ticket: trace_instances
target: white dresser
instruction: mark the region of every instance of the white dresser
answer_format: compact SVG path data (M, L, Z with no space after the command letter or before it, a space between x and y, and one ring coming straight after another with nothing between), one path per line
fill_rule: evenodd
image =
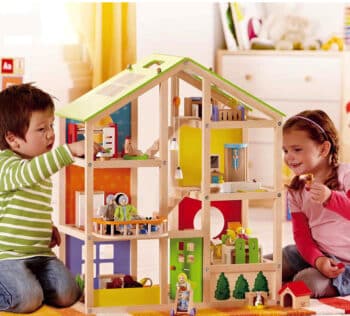
M298 51L234 51L219 50L217 54L216 69L217 73L230 80L235 84L248 91L286 114L286 118L306 109L321 109L327 112L334 122L340 133L342 146L341 159L350 162L350 130L348 126L345 109L346 103L350 101L350 71L349 52ZM250 156L249 160L250 168L250 177L259 181L263 180L265 185L272 185L272 172L264 162L272 160L272 135L269 131L263 132L259 129L259 133L251 133L249 138Z

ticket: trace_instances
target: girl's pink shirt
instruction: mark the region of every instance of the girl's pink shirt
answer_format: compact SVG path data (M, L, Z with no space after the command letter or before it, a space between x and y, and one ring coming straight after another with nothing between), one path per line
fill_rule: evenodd
M306 189L296 192L292 191L288 192L288 203L292 217L294 240L299 251L305 260L313 266L317 258L326 254L335 256L344 263L350 264L350 164L340 164L338 170L338 176L340 184L340 191L332 191L331 197L326 204L321 204L311 201L310 194Z

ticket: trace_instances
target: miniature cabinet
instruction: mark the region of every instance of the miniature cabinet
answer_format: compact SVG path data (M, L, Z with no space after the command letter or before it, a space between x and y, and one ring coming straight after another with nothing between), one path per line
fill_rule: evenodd
M276 302L278 290L281 285L281 236L282 180L279 171L282 167L280 151L282 139L281 128L283 113L245 91L189 58L166 55L151 55L120 73L76 100L58 110L56 114L64 119L68 118L82 122L85 127L85 158L76 159L74 164L83 171L84 204L86 208L84 227L80 229L68 221L64 212L60 213L60 230L68 237L74 237L84 244L85 280L85 301L83 306L86 313L95 313L108 310L113 311L126 311L135 308L133 301L118 305L118 298L123 297L121 289L113 289L115 294L113 304L105 300L105 296L111 295L112 290L94 290L93 282L94 274L94 247L98 242L131 243L127 271L133 275L137 275L137 241L141 239L157 239L159 248L159 285L144 290L155 291L156 300L141 301L138 305L151 304L151 309L171 308L171 300L168 296L169 281L174 285L173 272L184 265L166 265L169 257L179 264L185 256L188 264L196 264L192 268L192 272L197 274L202 285L193 288L194 305L209 307L213 304L232 305L232 301L221 302L216 299L214 293L219 278L222 273L227 275L232 289L239 275L245 274L251 284L258 273L264 273L269 281L270 293L269 300ZM158 168L159 178L159 209L154 211L166 221L166 227L156 234L110 235L102 235L94 230L93 217L93 192L99 189L95 187L94 180L99 169L114 170L132 170L124 176L130 180L130 194L132 203L136 203L137 182L135 177L138 168ZM248 225L247 220L248 200L272 200L273 224L273 246L274 260L270 262L261 261L253 263L224 263L213 258L211 229L213 222L219 214L212 214L213 206L229 201L240 207L242 212L242 225ZM131 101L132 119L131 136L135 137L138 126L136 117L139 96L155 86L159 86L159 138L152 147L152 156L145 160L125 160L121 158L114 158L104 161L95 160L93 154L94 124L104 117L123 107ZM213 146L211 131L239 130L240 144L229 145L226 151L231 157L227 167L240 170L238 179L245 184L251 179L248 170L249 144L247 149L245 145L248 141L250 129L271 129L273 136L273 158L269 163L273 164L273 182L271 188L254 188L223 189L220 183L212 183L212 169L217 157L210 154ZM179 133L181 127L193 126L201 131L200 151L201 155L200 172L200 183L197 187L183 185L174 175L179 165L179 152L170 149L169 142L175 138L180 141ZM180 80L198 89L201 100L201 117L183 114L179 100L181 93L179 84ZM181 204L190 201L200 204L201 216L194 216L192 228L181 227ZM214 120L214 101L224 105L224 109L236 114L223 120L218 117ZM65 209L64 173L61 173L60 209ZM239 155L237 150L248 150L244 155ZM234 175L228 173L229 179L235 181ZM67 257L67 252L61 252L62 258ZM251 241L256 249L258 243ZM242 244L243 258L246 256ZM175 246L179 253L173 251ZM253 256L258 259L256 251ZM139 296L133 292L132 297Z
M341 160L350 161L349 148L349 130L346 105L350 100L350 79L348 71L349 67L349 52L301 51L259 51L255 50L243 51L233 51L219 50L217 54L216 69L219 74L284 112L288 117L306 109L321 109L327 112L337 127L341 137ZM249 142L254 156L259 155L263 159L250 161L251 175L258 181L264 180L266 185L272 185L272 170L263 163L272 158L271 143L272 136L270 132L258 131L252 132Z

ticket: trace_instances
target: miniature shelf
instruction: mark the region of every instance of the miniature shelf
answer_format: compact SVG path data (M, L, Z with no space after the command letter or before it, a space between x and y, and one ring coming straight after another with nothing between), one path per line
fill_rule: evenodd
M279 198L281 193L279 192L273 191L269 191L267 192L248 192L226 193L213 193L209 194L209 199L213 201L238 200L249 200L270 199L274 199Z
M272 191L271 189L267 189L263 192L250 191L245 192L225 193L210 193L208 198L212 201L238 200L257 200L264 199L269 200L279 198L281 193L276 191ZM189 197L197 199L203 199L204 197L199 187L177 187L178 192L183 193L188 193Z
M278 124L276 121L263 119L250 119L243 121L210 121L209 126L211 128L217 129L236 128L275 128ZM189 125L196 128L202 128L202 119L194 116L179 116L180 126L185 125Z
M63 224L59 225L59 231L67 235L68 235L72 236L80 240L85 240L85 234L84 230L80 229L77 227L73 225L66 224Z
M112 235L114 236L108 235L103 235L96 233L92 232L93 240L96 241L113 241L134 240L146 240L155 239L168 238L168 233L154 233L149 235L149 234L122 235Z
M258 119L256 120L236 121L211 121L209 124L210 128L218 128L216 129L225 128L275 128L277 125L276 121Z
M97 160L93 162L93 167L96 168L129 168L150 167L159 167L163 164L161 160L157 158L153 159L141 160L125 160L121 158L113 158L109 160L101 161ZM84 159L80 158L75 158L75 160L74 165L82 167L86 167L86 163Z
M209 268L211 273L215 273L228 272L232 273L249 272L253 272L262 270L267 272L270 271L272 272L276 270L278 266L276 263L252 263L246 264L248 263L244 264L218 264L210 265Z
M200 230L188 229L184 230L171 230L168 232L169 236L169 238L200 238L204 237L204 233Z

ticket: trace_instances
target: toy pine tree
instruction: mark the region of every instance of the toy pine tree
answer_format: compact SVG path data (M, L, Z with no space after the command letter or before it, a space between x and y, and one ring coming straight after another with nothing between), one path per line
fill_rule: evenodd
M241 273L238 278L235 285L235 288L232 295L233 295L234 298L239 299L245 299L245 293L248 292L249 292L249 285L247 281Z
M224 273L222 272L219 277L217 283L216 289L215 292L215 298L218 300L225 300L229 298L230 297L230 293L229 284L228 280Z
M256 278L255 279L254 283L254 287L252 291L263 291L268 293L269 292L267 279L266 278L262 272L263 271L259 271Z

